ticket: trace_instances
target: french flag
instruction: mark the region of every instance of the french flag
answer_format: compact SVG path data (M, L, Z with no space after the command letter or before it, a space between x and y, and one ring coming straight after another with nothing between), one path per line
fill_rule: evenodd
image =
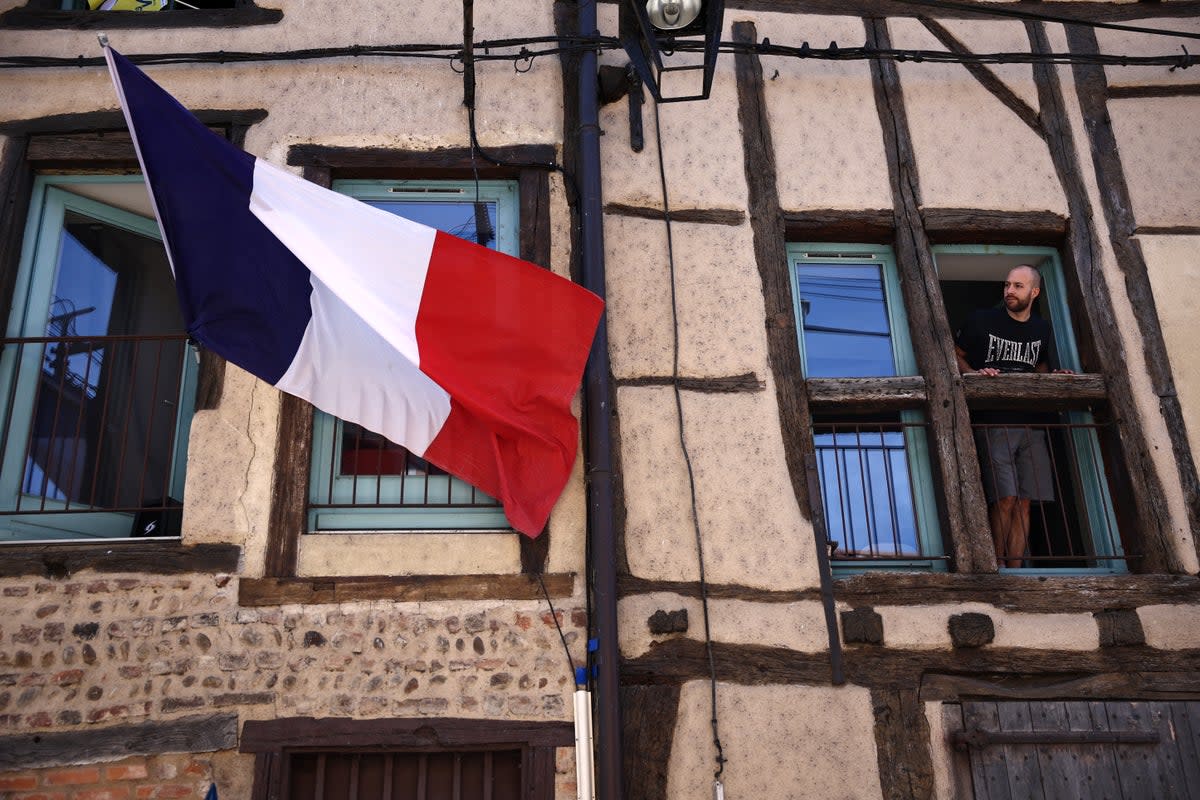
M540 267L410 221L317 186L239 150L209 129L124 57L106 45L105 54L153 201L189 333L205 346L253 374L331 414L379 433L501 501L512 527L531 536L539 535L564 487L577 454L578 426L570 408L603 307L599 297Z

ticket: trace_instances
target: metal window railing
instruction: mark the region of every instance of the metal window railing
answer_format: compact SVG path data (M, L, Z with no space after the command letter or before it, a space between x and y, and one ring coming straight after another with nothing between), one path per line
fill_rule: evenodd
M1097 424L1082 414L1072 414L1067 422L973 424L984 487L989 503L1006 496L1029 497L1027 548L1022 558L1022 567L1080 569L1113 568L1132 556L1124 554L1109 491L1099 438L1109 424ZM995 458L987 456L989 447L1001 451Z
M814 443L827 542L833 559L863 561L911 561L943 558L925 543L935 514L926 501L927 487L920 485L928 479L927 422L892 421L849 421L845 422L814 422Z
M329 441L320 450L329 453L322 463L315 464L318 471L315 483L318 489L310 505L311 509L412 509L499 509L501 504L497 500L383 437L354 424L342 422L328 428Z
M84 514L97 512L152 513L180 513L184 462L196 367L186 334L151 336L130 335L3 338L0 342L0 373L3 389L0 423L0 515ZM150 527L161 536L161 526Z

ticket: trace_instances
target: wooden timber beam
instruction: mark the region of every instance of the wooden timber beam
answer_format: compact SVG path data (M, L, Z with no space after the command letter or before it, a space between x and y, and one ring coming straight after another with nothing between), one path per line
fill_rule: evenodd
M940 284L922 217L917 164L896 63L885 60L872 60L870 64L894 201L895 256L920 373L925 377L931 428L930 447L943 491L944 530L949 531L950 549L958 572L995 572L997 568L967 404L962 393L952 337L941 297ZM887 49L892 46L885 19L865 19L868 46Z

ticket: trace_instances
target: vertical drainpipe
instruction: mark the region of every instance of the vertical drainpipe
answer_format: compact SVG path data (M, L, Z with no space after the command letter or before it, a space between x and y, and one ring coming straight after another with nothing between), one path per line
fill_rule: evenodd
M610 399L607 316L601 317L584 376L584 402L587 466L587 522L589 534L588 572L591 578L593 629L597 638L595 696L597 800L619 800L622 791L619 705L616 582L616 554L613 519L613 495L611 466ZM581 54L578 75L578 179L580 187L581 245L581 272L584 287L602 298L606 297L603 234L599 114L598 61L596 50L586 50ZM582 38L598 35L595 0L578 0L577 33Z

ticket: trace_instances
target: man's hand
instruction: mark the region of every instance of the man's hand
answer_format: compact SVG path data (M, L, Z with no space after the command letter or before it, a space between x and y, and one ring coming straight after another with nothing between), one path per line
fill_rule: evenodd
M987 376L996 376L1001 374L999 369L993 368L989 368L985 367L976 371L976 374Z
M1074 374L1073 370L1061 368L1052 370L1052 374L1063 374L1067 375Z

